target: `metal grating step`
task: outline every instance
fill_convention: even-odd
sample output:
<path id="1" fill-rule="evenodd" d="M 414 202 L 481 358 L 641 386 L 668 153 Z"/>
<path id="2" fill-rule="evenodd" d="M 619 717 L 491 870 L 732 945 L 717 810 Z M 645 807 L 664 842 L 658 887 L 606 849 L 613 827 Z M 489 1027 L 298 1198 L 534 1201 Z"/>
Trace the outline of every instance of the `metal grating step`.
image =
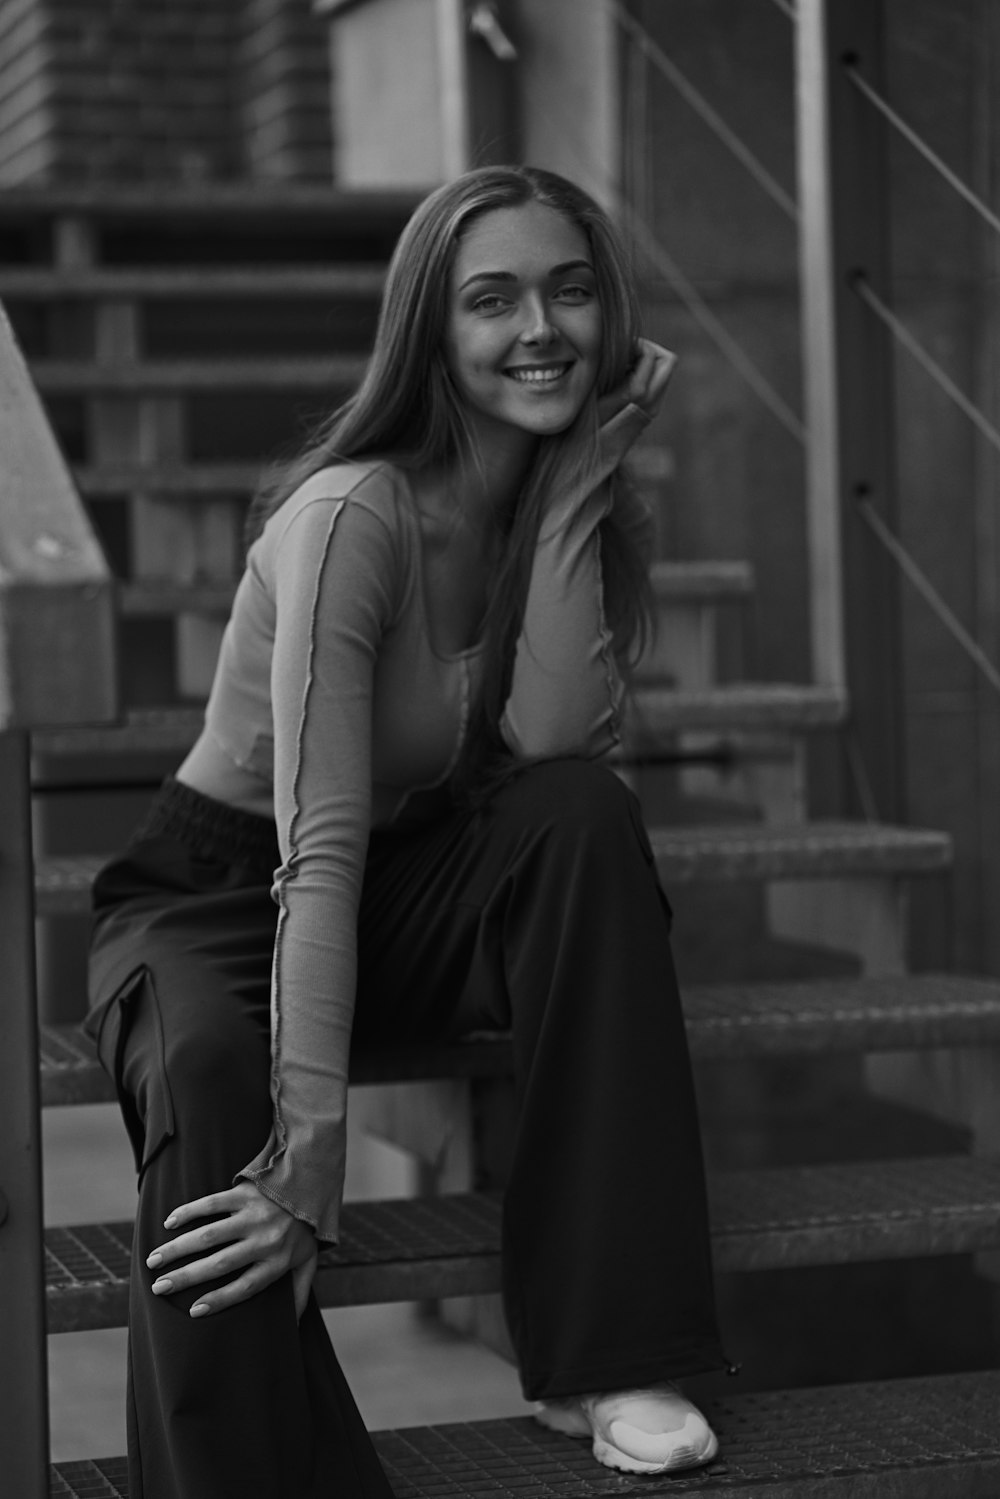
<path id="1" fill-rule="evenodd" d="M 700 1060 L 988 1044 L 1000 1043 L 1000 982 L 946 974 L 797 983 L 691 987 L 683 998 L 691 1055 Z M 354 1054 L 351 1073 L 353 1082 L 389 1082 L 448 1077 L 497 1076 L 510 1071 L 510 1045 L 504 1036 L 471 1042 Z M 40 1072 L 42 1101 L 45 1107 L 112 1100 L 112 1084 L 97 1062 L 92 1043 L 79 1025 L 43 1025 L 40 1030 Z"/>
<path id="2" fill-rule="evenodd" d="M 633 750 L 662 736 L 692 731 L 744 731 L 785 733 L 835 727 L 843 721 L 847 705 L 845 695 L 835 690 L 804 685 L 763 683 L 718 686 L 699 690 L 680 689 L 643 683 L 631 695 L 626 723 L 626 746 Z"/>
<path id="3" fill-rule="evenodd" d="M 754 588 L 754 576 L 752 564 L 744 560 L 691 560 L 687 561 L 658 561 L 653 563 L 650 572 L 654 596 L 658 602 L 703 601 L 719 601 L 749 597 Z"/>
<path id="4" fill-rule="evenodd" d="M 743 1271 L 917 1257 L 1000 1248 L 1000 1161 L 959 1156 L 726 1173 L 710 1180 L 713 1250 L 718 1271 Z M 355 1305 L 493 1292 L 500 1288 L 500 1194 L 470 1194 L 345 1205 L 341 1245 L 321 1255 L 316 1290 L 323 1305 Z M 48 1229 L 45 1236 L 49 1332 L 123 1325 L 126 1316 L 130 1223 L 112 1223 Z"/>
<path id="5" fill-rule="evenodd" d="M 594 1462 L 588 1444 L 545 1430 L 528 1417 L 372 1433 L 396 1499 L 558 1499 L 601 1499 L 605 1496 L 695 1494 L 713 1499 L 743 1495 L 763 1499 L 995 1499 L 1000 1487 L 1000 1372 L 975 1373 L 708 1399 L 702 1404 L 721 1439 L 720 1457 L 705 1470 L 658 1479 L 613 1473 Z M 125 1459 L 58 1464 L 52 1471 L 51 1499 L 128 1499 Z"/>
<path id="6" fill-rule="evenodd" d="M 872 824 L 820 821 L 802 824 L 748 824 L 649 829 L 661 879 L 668 886 L 707 881 L 834 879 L 922 874 L 945 870 L 951 865 L 952 849 L 950 837 L 944 832 Z"/>
<path id="7" fill-rule="evenodd" d="M 746 881 L 774 879 L 880 877 L 929 873 L 948 869 L 951 859 L 951 841 L 947 833 L 864 824 L 819 823 L 782 825 L 744 824 L 649 830 L 660 874 L 667 887 L 701 881 Z M 39 916 L 87 913 L 90 886 L 106 855 L 82 855 L 39 858 L 36 867 L 36 905 Z"/>

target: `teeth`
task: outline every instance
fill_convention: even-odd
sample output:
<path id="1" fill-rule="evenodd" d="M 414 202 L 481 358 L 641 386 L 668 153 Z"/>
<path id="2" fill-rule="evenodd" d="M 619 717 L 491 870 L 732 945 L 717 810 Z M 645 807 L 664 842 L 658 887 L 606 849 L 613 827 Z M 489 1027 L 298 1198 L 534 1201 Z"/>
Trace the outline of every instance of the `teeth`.
<path id="1" fill-rule="evenodd" d="M 569 366 L 561 365 L 544 369 L 517 369 L 509 370 L 508 374 L 514 379 L 523 383 L 550 383 L 561 377 Z"/>

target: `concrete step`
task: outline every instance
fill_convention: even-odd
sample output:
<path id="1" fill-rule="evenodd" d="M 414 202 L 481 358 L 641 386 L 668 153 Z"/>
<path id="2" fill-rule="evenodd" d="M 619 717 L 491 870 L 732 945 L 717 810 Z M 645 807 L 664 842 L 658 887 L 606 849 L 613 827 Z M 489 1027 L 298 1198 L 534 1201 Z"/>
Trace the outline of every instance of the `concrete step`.
<path id="1" fill-rule="evenodd" d="M 749 824 L 650 829 L 650 836 L 661 877 L 667 887 L 698 882 L 869 878 L 906 876 L 944 871 L 951 862 L 951 841 L 947 834 L 933 831 L 865 824 L 819 822 L 784 826 Z M 96 855 L 42 856 L 36 863 L 36 911 L 40 917 L 88 913 L 91 883 L 107 856 Z"/>
<path id="2" fill-rule="evenodd" d="M 1000 1044 L 1000 981 L 945 974 L 786 983 L 691 987 L 682 996 L 692 1057 L 707 1061 L 768 1056 L 799 1056 L 848 1052 Z M 354 1053 L 350 1074 L 354 1084 L 507 1075 L 512 1065 L 508 1038 L 501 1033 L 476 1041 Z M 113 1086 L 96 1059 L 92 1043 L 79 1025 L 42 1025 L 40 1032 L 40 1075 L 42 1104 L 49 1107 L 113 1101 Z"/>
<path id="3" fill-rule="evenodd" d="M 214 395 L 250 391 L 305 392 L 323 396 L 352 391 L 364 373 L 367 359 L 357 355 L 280 357 L 269 358 L 187 358 L 135 361 L 115 361 L 104 364 L 82 359 L 39 359 L 31 362 L 31 375 L 42 396 L 100 394 L 210 393 Z"/>
<path id="4" fill-rule="evenodd" d="M 701 1403 L 720 1439 L 720 1456 L 707 1469 L 661 1477 L 614 1474 L 593 1461 L 588 1443 L 548 1431 L 529 1417 L 374 1432 L 372 1437 L 397 1499 L 491 1499 L 527 1492 L 535 1499 L 604 1499 L 608 1496 L 698 1495 L 705 1499 L 995 1499 L 1000 1489 L 1000 1371 L 988 1371 L 704 1399 Z M 51 1499 L 129 1499 L 124 1457 L 59 1464 L 53 1470 Z"/>
<path id="5" fill-rule="evenodd" d="M 713 1252 L 717 1271 L 755 1271 L 969 1253 L 1000 1248 L 1000 1160 L 949 1156 L 834 1165 L 774 1168 L 723 1173 L 710 1178 Z M 500 1290 L 500 1193 L 469 1193 L 446 1196 L 348 1204 L 343 1212 L 341 1245 L 321 1254 L 316 1286 L 322 1306 L 347 1306 L 492 1293 Z M 53 1333 L 125 1325 L 132 1224 L 119 1222 L 48 1228 L 45 1233 L 48 1330 Z"/>

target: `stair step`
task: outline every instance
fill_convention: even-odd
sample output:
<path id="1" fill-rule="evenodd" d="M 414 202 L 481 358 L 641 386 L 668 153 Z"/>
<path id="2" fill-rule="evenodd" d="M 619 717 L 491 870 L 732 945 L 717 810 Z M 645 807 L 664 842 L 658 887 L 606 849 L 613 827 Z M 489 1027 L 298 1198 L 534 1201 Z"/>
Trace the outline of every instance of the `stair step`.
<path id="1" fill-rule="evenodd" d="M 697 560 L 693 561 L 657 561 L 651 567 L 651 581 L 655 598 L 661 602 L 700 600 L 713 601 L 744 598 L 752 594 L 754 587 L 753 567 L 749 562 L 741 560 Z"/>
<path id="2" fill-rule="evenodd" d="M 74 465 L 73 476 L 80 493 L 89 500 L 126 497 L 136 493 L 150 493 L 187 499 L 214 498 L 222 494 L 247 498 L 254 492 L 262 476 L 261 463 L 215 462 L 198 464 L 150 466 L 130 465 Z"/>
<path id="3" fill-rule="evenodd" d="M 693 1058 L 707 1061 L 750 1057 L 999 1044 L 1000 1040 L 1000 982 L 945 974 L 770 984 L 705 986 L 688 988 L 683 997 L 689 1044 Z M 512 1067 L 509 1040 L 501 1034 L 477 1041 L 355 1053 L 350 1075 L 354 1084 L 507 1075 Z M 111 1082 L 97 1061 L 93 1045 L 79 1025 L 42 1025 L 40 1032 L 40 1075 L 42 1104 L 48 1107 L 112 1101 L 115 1095 Z"/>
<path id="4" fill-rule="evenodd" d="M 322 185 L 212 182 L 204 185 L 177 183 L 15 185 L 5 188 L 0 198 L 0 225 L 81 213 L 97 225 L 126 226 L 145 219 L 168 224 L 174 232 L 218 223 L 230 225 L 237 234 L 245 229 L 247 221 L 259 221 L 273 231 L 277 224 L 287 239 L 292 218 L 340 228 L 379 228 L 387 224 L 400 226 L 425 195 L 406 189 L 374 189 L 340 190 Z M 165 248 L 174 249 L 172 239 Z"/>
<path id="5" fill-rule="evenodd" d="M 505 1035 L 501 1034 L 463 1042 L 359 1050 L 351 1056 L 350 1080 L 354 1085 L 509 1075 L 511 1068 L 510 1042 Z M 41 1024 L 39 1034 L 41 1102 L 46 1107 L 115 1101 L 114 1085 L 98 1062 L 93 1044 L 79 1024 L 65 1025 Z"/>
<path id="6" fill-rule="evenodd" d="M 711 731 L 800 732 L 834 727 L 843 722 L 847 709 L 846 695 L 833 689 L 797 684 L 745 683 L 698 689 L 680 689 L 643 682 L 639 669 L 640 685 L 631 693 L 625 738 L 631 751 L 662 736 L 691 731 Z"/>
<path id="7" fill-rule="evenodd" d="M 345 264 L 332 266 L 271 264 L 262 266 L 190 267 L 126 267 L 82 269 L 0 267 L 0 301 L 98 301 L 190 299 L 213 301 L 226 298 L 380 298 L 387 273 L 382 265 Z"/>
<path id="8" fill-rule="evenodd" d="M 700 1401 L 720 1440 L 720 1457 L 706 1469 L 660 1477 L 613 1474 L 593 1460 L 588 1444 L 547 1430 L 528 1417 L 373 1432 L 373 1439 L 396 1499 L 496 1499 L 528 1492 L 534 1499 L 603 1499 L 607 1496 L 696 1494 L 711 1499 L 903 1499 L 994 1499 L 1000 1488 L 1000 1371 L 979 1372 L 709 1398 Z M 51 1499 L 129 1499 L 124 1457 L 57 1464 L 53 1469 Z"/>
<path id="9" fill-rule="evenodd" d="M 353 388 L 363 375 L 367 362 L 364 356 L 346 355 L 338 356 L 259 357 L 156 360 L 100 364 L 81 360 L 38 359 L 31 363 L 31 375 L 42 395 L 89 394 L 111 391 L 131 394 L 165 392 L 203 392 L 217 394 L 255 390 L 320 393 Z"/>
<path id="10" fill-rule="evenodd" d="M 818 821 L 809 823 L 716 825 L 649 829 L 660 876 L 668 887 L 698 882 L 851 878 L 925 874 L 948 869 L 952 855 L 951 839 L 945 832 L 863 823 Z"/>
<path id="11" fill-rule="evenodd" d="M 757 686 L 722 687 L 694 691 L 642 686 L 636 689 L 627 735 L 629 753 L 652 747 L 659 737 L 689 730 L 796 732 L 832 727 L 841 721 L 846 707 L 840 694 L 820 688 L 763 684 Z M 134 709 L 121 724 L 39 731 L 32 737 L 33 752 L 47 756 L 188 752 L 204 722 L 201 708 Z M 230 606 L 233 588 L 215 584 L 181 591 L 174 587 L 143 584 L 123 588 L 123 604 L 129 614 L 170 612 L 182 597 L 194 613 Z"/>
<path id="12" fill-rule="evenodd" d="M 496 1499 L 528 1492 L 536 1499 L 603 1499 L 607 1496 L 695 1494 L 715 1499 L 903 1499 L 994 1499 L 1000 1488 L 1000 1372 L 989 1371 L 702 1399 L 701 1403 L 720 1439 L 720 1457 L 706 1469 L 660 1477 L 613 1474 L 594 1461 L 587 1443 L 546 1430 L 528 1416 L 375 1432 L 371 1434 L 396 1499 Z M 52 1468 L 51 1499 L 129 1499 L 124 1457 L 61 1463 Z"/>
<path id="13" fill-rule="evenodd" d="M 709 1179 L 715 1264 L 719 1272 L 761 1270 L 964 1253 L 1000 1248 L 1000 1160 L 953 1156 L 723 1173 Z M 316 1294 L 324 1306 L 356 1305 L 496 1292 L 500 1286 L 500 1194 L 472 1193 L 441 1197 L 347 1204 L 344 1208 L 341 1245 L 320 1255 Z M 130 1222 L 50 1228 L 45 1231 L 48 1328 L 51 1333 L 123 1325 L 126 1316 Z"/>
<path id="14" fill-rule="evenodd" d="M 750 824 L 649 830 L 660 874 L 667 887 L 703 881 L 747 881 L 771 879 L 878 877 L 931 873 L 949 868 L 952 843 L 947 833 L 867 824 L 819 822 L 807 824 L 772 825 Z M 90 885 L 108 855 L 42 856 L 36 863 L 36 911 L 41 917 L 88 913 Z"/>

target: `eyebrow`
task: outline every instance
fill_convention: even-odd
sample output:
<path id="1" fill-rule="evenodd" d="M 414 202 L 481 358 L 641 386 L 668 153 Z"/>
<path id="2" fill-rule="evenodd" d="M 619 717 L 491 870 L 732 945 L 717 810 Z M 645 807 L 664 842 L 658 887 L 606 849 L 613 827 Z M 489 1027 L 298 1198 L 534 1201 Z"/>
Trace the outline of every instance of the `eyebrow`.
<path id="1" fill-rule="evenodd" d="M 463 290 L 474 282 L 485 281 L 516 282 L 518 278 L 514 273 L 507 271 L 484 271 L 470 276 L 458 289 Z M 565 273 L 570 270 L 582 268 L 592 271 L 593 267 L 587 259 L 574 259 L 552 267 L 547 276 L 551 278 Z"/>

